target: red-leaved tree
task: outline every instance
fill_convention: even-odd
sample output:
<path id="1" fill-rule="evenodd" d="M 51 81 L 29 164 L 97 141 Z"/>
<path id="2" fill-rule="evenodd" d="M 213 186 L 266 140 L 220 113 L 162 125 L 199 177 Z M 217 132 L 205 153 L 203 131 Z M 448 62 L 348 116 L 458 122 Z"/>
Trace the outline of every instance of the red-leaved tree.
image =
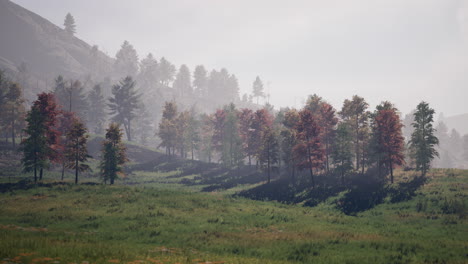
<path id="1" fill-rule="evenodd" d="M 307 109 L 303 109 L 303 110 L 299 112 L 299 121 L 296 127 L 298 134 L 299 142 L 294 148 L 294 152 L 295 158 L 298 162 L 298 167 L 301 169 L 309 169 L 310 174 L 312 182 L 312 186 L 315 187 L 315 185 L 313 169 L 317 169 L 322 168 L 323 164 L 324 156 L 324 151 L 321 146 L 320 139 L 321 130 L 314 116 L 311 111 Z"/>

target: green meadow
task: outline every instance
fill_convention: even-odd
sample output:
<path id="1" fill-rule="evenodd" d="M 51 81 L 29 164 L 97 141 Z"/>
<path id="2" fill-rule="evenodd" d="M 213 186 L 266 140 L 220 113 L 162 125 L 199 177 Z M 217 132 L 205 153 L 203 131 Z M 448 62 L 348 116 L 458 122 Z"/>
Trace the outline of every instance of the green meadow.
<path id="1" fill-rule="evenodd" d="M 71 175 L 67 175 L 67 182 L 58 182 L 59 172 L 47 173 L 43 182 L 37 185 L 28 182 L 26 175 L 18 174 L 12 177 L 2 177 L 2 191 L 0 198 L 0 263 L 361 263 L 468 263 L 468 227 L 467 220 L 468 170 L 432 170 L 426 183 L 418 189 L 414 197 L 402 202 L 391 202 L 389 198 L 373 208 L 350 216 L 338 210 L 337 203 L 343 192 L 313 207 L 281 203 L 273 201 L 258 201 L 240 197 L 235 193 L 252 186 L 244 185 L 218 192 L 200 192 L 202 186 L 188 186 L 180 183 L 179 171 L 153 172 L 134 171 L 125 179 L 120 180 L 113 186 L 98 184 L 99 179 L 90 176 L 81 178 L 83 184 L 73 185 Z M 399 171 L 397 181 L 408 181 L 415 173 Z M 198 177 L 192 175 L 182 177 L 188 179 Z"/>

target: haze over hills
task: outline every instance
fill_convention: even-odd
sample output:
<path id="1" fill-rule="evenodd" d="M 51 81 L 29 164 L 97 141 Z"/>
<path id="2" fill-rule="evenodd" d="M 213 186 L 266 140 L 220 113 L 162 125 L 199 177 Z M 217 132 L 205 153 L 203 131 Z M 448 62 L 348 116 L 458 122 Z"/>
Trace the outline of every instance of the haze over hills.
<path id="1" fill-rule="evenodd" d="M 28 100 L 32 100 L 39 91 L 50 90 L 53 84 L 53 80 L 60 74 L 68 78 L 80 79 L 83 83 L 90 78 L 97 82 L 102 82 L 104 78 L 110 78 L 113 83 L 122 76 L 113 76 L 113 70 L 115 59 L 108 56 L 95 47 L 76 37 L 68 34 L 59 26 L 52 23 L 46 19 L 8 0 L 0 0 L 0 55 L 0 68 L 7 71 L 25 87 L 25 95 Z M 468 113 L 455 116 L 448 116 L 443 120 L 450 129 L 454 128 L 462 135 L 468 133 Z M 166 91 L 163 96 L 167 99 L 173 96 Z M 443 112 L 445 109 L 436 109 L 437 112 Z M 334 107 L 340 108 L 339 104 Z"/>

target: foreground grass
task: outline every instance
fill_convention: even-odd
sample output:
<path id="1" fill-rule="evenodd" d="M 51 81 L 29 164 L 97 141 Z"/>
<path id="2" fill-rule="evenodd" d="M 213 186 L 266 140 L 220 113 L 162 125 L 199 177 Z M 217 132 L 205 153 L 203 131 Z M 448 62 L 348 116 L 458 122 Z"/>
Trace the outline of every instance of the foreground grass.
<path id="1" fill-rule="evenodd" d="M 48 187 L 35 187 L 25 190 L 15 190 L 0 194 L 0 260 L 6 263 L 232 263 L 468 263 L 468 226 L 466 222 L 466 206 L 468 191 L 468 172 L 457 170 L 434 170 L 430 179 L 411 200 L 397 203 L 387 202 L 355 216 L 347 216 L 336 209 L 336 202 L 340 197 L 333 197 L 315 207 L 306 207 L 270 202 L 254 201 L 229 195 L 225 193 L 201 193 L 194 189 L 184 188 L 171 181 L 173 173 L 159 174 L 141 173 L 142 184 L 138 184 L 138 172 L 125 181 L 133 184 L 116 186 L 93 185 L 53 184 Z M 400 173 L 398 179 L 402 182 L 408 175 Z"/>

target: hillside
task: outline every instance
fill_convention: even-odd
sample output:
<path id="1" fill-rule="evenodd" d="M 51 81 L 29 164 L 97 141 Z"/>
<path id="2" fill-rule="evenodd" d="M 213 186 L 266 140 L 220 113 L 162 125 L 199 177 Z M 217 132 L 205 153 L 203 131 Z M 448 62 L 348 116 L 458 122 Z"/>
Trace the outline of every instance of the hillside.
<path id="1" fill-rule="evenodd" d="M 27 91 L 31 90 L 35 91 L 25 95 L 29 96 L 39 89 L 45 89 L 57 75 L 61 74 L 70 78 L 81 78 L 95 71 L 100 72 L 104 72 L 112 66 L 113 60 L 100 51 L 93 51 L 92 46 L 76 37 L 69 35 L 62 29 L 40 16 L 8 0 L 0 0 L 0 45 L 0 68 L 5 69 L 11 73 L 15 73 L 20 65 L 25 64 L 27 71 L 27 82 L 25 86 L 29 86 Z"/>
<path id="2" fill-rule="evenodd" d="M 452 116 L 447 117 L 442 120 L 447 126 L 450 129 L 454 129 L 456 130 L 462 135 L 468 134 L 468 112 L 467 114 L 463 114 Z"/>

